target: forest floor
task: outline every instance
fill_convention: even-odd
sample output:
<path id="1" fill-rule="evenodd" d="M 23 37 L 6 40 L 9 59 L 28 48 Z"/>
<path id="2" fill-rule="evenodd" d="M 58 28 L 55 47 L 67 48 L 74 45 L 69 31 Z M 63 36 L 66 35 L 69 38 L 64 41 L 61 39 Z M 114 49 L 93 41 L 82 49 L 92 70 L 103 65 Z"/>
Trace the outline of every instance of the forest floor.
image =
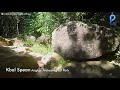
<path id="1" fill-rule="evenodd" d="M 50 65 L 47 64 L 45 70 L 46 70 L 48 71 L 40 72 L 38 74 L 40 78 L 119 78 L 120 76 L 120 64 L 115 60 L 114 56 L 111 55 L 112 57 L 106 59 L 103 57 L 98 60 L 100 61 L 93 61 L 79 62 L 71 61 L 62 59 L 62 61 L 61 59 L 57 65 L 53 65 L 53 63 L 50 63 Z M 30 52 L 35 52 L 37 53 L 36 56 L 39 53 L 40 54 L 37 56 L 41 56 L 41 58 L 37 58 L 35 59 L 39 59 L 39 62 L 42 57 L 43 54 L 43 56 L 48 53 L 48 51 L 54 52 L 52 51 L 53 50 L 47 47 L 45 47 L 41 49 L 40 50 L 41 46 L 34 46 L 32 47 L 28 47 L 30 51 L 28 52 L 32 53 Z M 26 51 L 25 47 L 24 49 L 19 47 L 19 46 L 21 42 L 17 42 L 18 45 L 16 49 L 13 50 L 20 55 L 23 54 L 21 55 L 26 55 Z M 9 55 L 5 52 L 4 55 L 3 54 L 4 48 L 3 51 L 0 51 L 0 55 L 2 55 L 1 57 L 8 57 L 6 58 L 10 59 Z M 0 41 L 0 45 L 3 45 L 0 47 L 2 47 L 6 46 L 5 41 L 3 44 L 3 41 Z M 38 48 L 39 50 L 39 51 L 38 53 Z M 37 57 L 35 56 L 34 56 L 32 57 Z M 7 47 L 9 47 L 8 45 Z"/>

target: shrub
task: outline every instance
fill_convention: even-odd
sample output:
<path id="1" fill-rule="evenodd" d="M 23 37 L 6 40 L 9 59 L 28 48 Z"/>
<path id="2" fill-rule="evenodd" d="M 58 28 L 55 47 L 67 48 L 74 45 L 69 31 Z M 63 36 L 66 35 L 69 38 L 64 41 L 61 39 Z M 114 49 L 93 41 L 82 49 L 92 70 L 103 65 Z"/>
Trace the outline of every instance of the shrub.
<path id="1" fill-rule="evenodd" d="M 119 51 L 114 55 L 116 56 L 116 60 L 119 61 L 120 61 L 120 51 Z"/>
<path id="2" fill-rule="evenodd" d="M 24 45 L 29 47 L 33 46 L 34 42 L 31 40 L 29 39 L 25 41 L 24 44 Z"/>

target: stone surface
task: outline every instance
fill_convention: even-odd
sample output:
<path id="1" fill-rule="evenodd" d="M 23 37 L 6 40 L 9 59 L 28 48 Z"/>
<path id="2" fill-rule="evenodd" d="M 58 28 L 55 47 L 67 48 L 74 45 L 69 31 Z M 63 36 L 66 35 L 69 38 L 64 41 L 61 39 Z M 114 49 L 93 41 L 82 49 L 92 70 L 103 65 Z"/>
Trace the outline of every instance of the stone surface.
<path id="1" fill-rule="evenodd" d="M 33 58 L 37 60 L 38 61 L 40 61 L 44 55 L 39 53 L 33 52 L 31 52 L 26 54 L 33 56 Z"/>
<path id="2" fill-rule="evenodd" d="M 37 38 L 36 42 L 40 44 L 48 44 L 50 41 L 50 37 L 45 35 L 42 36 Z"/>
<path id="3" fill-rule="evenodd" d="M 61 56 L 54 52 L 50 53 L 48 53 L 48 54 L 43 56 L 39 62 L 38 60 L 38 63 L 39 67 L 43 67 L 49 63 L 49 62 L 53 63 L 57 63 L 61 58 Z"/>
<path id="4" fill-rule="evenodd" d="M 99 57 L 107 53 L 109 53 L 113 51 L 115 51 L 119 44 L 117 36 L 116 36 L 114 31 L 102 26 L 94 25 L 88 25 L 82 22 L 75 21 L 71 21 L 71 22 L 66 23 L 62 25 L 53 31 L 52 36 L 52 45 L 54 49 L 55 53 L 56 52 L 66 59 L 72 60 L 76 60 L 83 61 L 87 59 L 91 59 Z"/>
<path id="5" fill-rule="evenodd" d="M 24 45 L 24 43 L 22 42 L 23 41 L 16 38 L 14 38 L 13 41 L 13 46 L 19 47 L 23 47 Z M 11 39 L 11 41 L 12 41 L 12 40 Z"/>
<path id="6" fill-rule="evenodd" d="M 21 54 L 25 54 L 26 53 L 28 48 L 26 47 L 16 47 L 18 48 L 10 49 L 16 52 L 17 53 Z"/>
<path id="7" fill-rule="evenodd" d="M 38 65 L 36 60 L 33 58 L 32 57 L 32 56 L 21 55 L 17 55 L 15 52 L 10 49 L 6 47 L 0 47 L 0 58 L 1 56 L 0 61 L 0 78 L 33 78 L 37 77 L 35 72 L 28 71 L 27 73 L 26 71 L 20 72 L 18 71 L 17 68 L 19 68 L 19 70 L 22 69 L 30 69 L 30 70 L 34 69 L 34 70 L 38 69 Z M 11 69 L 6 69 L 6 68 L 10 68 Z M 16 69 L 16 72 L 15 70 Z"/>
<path id="8" fill-rule="evenodd" d="M 12 41 L 7 39 L 0 36 L 0 46 L 12 46 L 13 44 L 13 42 Z"/>
<path id="9" fill-rule="evenodd" d="M 28 36 L 26 34 L 25 39 L 26 40 L 31 40 L 29 41 L 35 42 L 36 41 L 36 37 L 34 36 L 30 36 L 32 35 Z"/>

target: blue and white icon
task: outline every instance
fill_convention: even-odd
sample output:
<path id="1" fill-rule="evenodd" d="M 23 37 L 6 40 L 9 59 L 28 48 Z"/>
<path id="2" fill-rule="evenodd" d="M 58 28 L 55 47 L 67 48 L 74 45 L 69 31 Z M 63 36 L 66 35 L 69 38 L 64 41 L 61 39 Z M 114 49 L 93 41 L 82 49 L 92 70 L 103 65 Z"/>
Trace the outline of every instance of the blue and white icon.
<path id="1" fill-rule="evenodd" d="M 110 21 L 110 25 L 112 26 L 116 26 L 116 17 L 113 13 L 113 11 L 109 17 Z"/>

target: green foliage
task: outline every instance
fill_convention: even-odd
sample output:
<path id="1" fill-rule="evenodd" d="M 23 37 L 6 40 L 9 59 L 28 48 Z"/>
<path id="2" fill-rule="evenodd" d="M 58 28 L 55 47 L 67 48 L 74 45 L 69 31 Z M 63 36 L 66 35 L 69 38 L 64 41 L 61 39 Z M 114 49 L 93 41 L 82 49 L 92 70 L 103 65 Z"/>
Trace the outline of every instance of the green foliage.
<path id="1" fill-rule="evenodd" d="M 120 62 L 120 51 L 118 51 L 115 55 L 117 61 Z"/>
<path id="2" fill-rule="evenodd" d="M 29 39 L 29 40 L 24 41 L 24 45 L 30 47 L 34 45 L 34 42 L 33 41 Z"/>
<path id="3" fill-rule="evenodd" d="M 51 35 L 51 34 L 55 28 L 57 28 L 59 25 L 64 23 L 68 21 L 75 20 L 80 21 L 78 20 L 83 20 L 83 17 L 81 17 L 85 15 L 85 12 L 37 12 L 35 13 L 31 13 L 31 15 L 27 17 L 25 21 L 26 21 L 26 27 L 24 31 L 24 34 L 31 34 L 36 35 L 36 33 L 40 33 L 48 35 L 52 36 Z"/>
<path id="4" fill-rule="evenodd" d="M 53 52 L 53 48 L 50 47 L 52 46 L 48 44 L 46 45 L 35 43 L 34 44 L 30 49 L 34 52 L 41 53 L 42 54 L 46 54 L 50 52 Z"/>
<path id="5" fill-rule="evenodd" d="M 102 26 L 110 27 L 109 22 L 109 14 L 110 16 L 111 12 L 7 12 L 8 15 L 1 15 L 3 14 L 7 14 L 1 12 L 0 19 L 0 30 L 1 28 L 0 34 L 4 36 L 15 36 L 20 33 L 21 34 L 26 35 L 30 35 L 41 36 L 41 34 L 44 34 L 51 35 L 52 31 L 59 26 L 59 25 L 72 20 L 78 21 L 82 21 L 86 23 L 104 25 Z M 117 26 L 114 28 L 118 28 L 120 27 L 120 23 L 119 19 L 120 17 L 120 13 L 118 12 L 114 12 L 117 18 Z M 18 23 L 18 30 L 17 28 L 17 21 Z"/>
<path id="6" fill-rule="evenodd" d="M 38 20 L 39 24 L 39 28 L 35 31 L 42 33 L 43 34 L 50 35 L 51 34 L 53 30 L 52 30 L 54 26 L 54 21 L 53 21 L 51 13 L 47 12 L 42 12 L 37 16 L 39 17 L 37 17 L 39 21 Z"/>
<path id="7" fill-rule="evenodd" d="M 23 31 L 27 34 L 31 34 L 40 33 L 44 34 L 51 35 L 52 31 L 59 26 L 59 25 L 69 21 L 82 21 L 86 23 L 88 23 L 97 24 L 109 27 L 110 26 L 109 23 L 109 15 L 112 13 L 108 12 L 33 12 L 35 13 L 30 13 L 30 15 L 25 18 L 26 26 L 25 30 Z M 119 13 L 115 13 L 118 14 L 119 16 Z"/>

